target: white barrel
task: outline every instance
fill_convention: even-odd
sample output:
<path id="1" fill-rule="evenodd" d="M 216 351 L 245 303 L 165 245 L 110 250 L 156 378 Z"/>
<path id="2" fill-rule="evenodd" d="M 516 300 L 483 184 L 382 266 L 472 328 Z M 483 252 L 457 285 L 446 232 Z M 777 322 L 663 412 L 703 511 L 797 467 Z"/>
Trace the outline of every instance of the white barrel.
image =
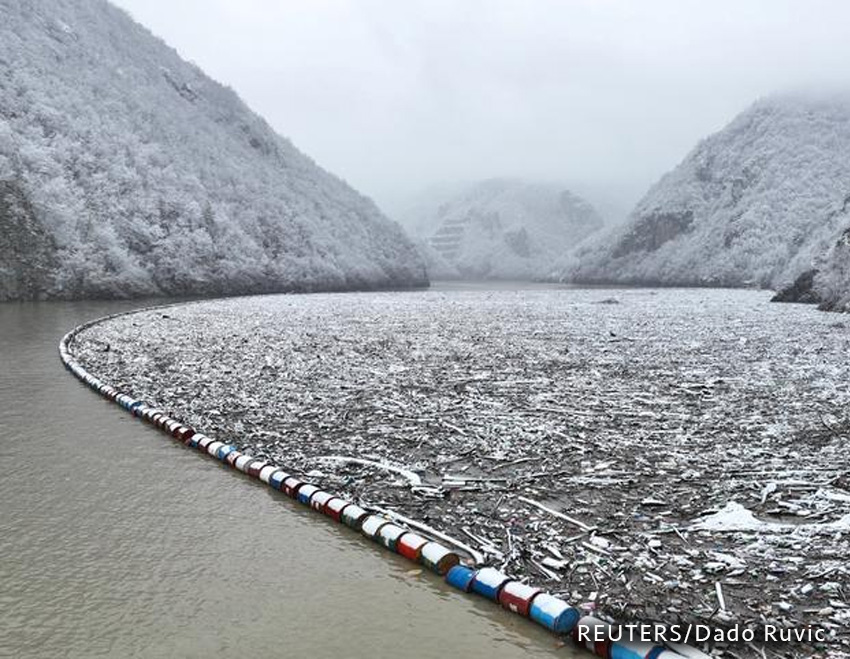
<path id="1" fill-rule="evenodd" d="M 383 526 L 391 522 L 387 519 L 378 515 L 371 515 L 362 522 L 361 530 L 364 535 L 373 539 L 377 539 L 378 530 Z"/>
<path id="2" fill-rule="evenodd" d="M 219 448 L 225 445 L 224 442 L 216 441 L 211 442 L 206 448 L 206 452 L 210 455 L 215 457 L 217 452 Z"/>
<path id="3" fill-rule="evenodd" d="M 279 469 L 279 467 L 275 465 L 267 465 L 261 469 L 258 476 L 261 481 L 267 484 L 269 483 L 269 479 L 272 473 L 273 473 Z"/>
<path id="4" fill-rule="evenodd" d="M 247 465 L 252 462 L 256 459 L 254 456 L 243 454 L 235 461 L 234 465 L 236 469 L 243 472 L 246 471 Z"/>

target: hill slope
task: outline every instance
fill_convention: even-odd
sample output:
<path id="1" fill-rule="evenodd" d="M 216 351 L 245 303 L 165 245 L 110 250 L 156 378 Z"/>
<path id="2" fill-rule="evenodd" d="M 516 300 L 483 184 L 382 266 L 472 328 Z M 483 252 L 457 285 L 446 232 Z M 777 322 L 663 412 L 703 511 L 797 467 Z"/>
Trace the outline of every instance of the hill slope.
<path id="1" fill-rule="evenodd" d="M 850 189 L 850 98 L 839 95 L 814 97 L 796 94 L 776 96 L 757 102 L 719 132 L 702 141 L 679 166 L 662 178 L 638 204 L 625 226 L 577 254 L 578 261 L 565 275 L 572 280 L 685 285 L 756 285 L 776 288 L 787 284 L 817 261 L 843 228 L 843 211 Z"/>
<path id="2" fill-rule="evenodd" d="M 0 0 L 0 299 L 171 294 L 206 294 L 423 285 L 427 281 L 420 257 L 399 226 L 384 217 L 372 202 L 314 164 L 248 109 L 231 90 L 213 81 L 118 9 L 101 0 Z"/>
<path id="3" fill-rule="evenodd" d="M 424 243 L 430 272 L 434 278 L 460 277 L 475 279 L 534 279 L 551 277 L 565 257 L 584 238 L 602 226 L 602 219 L 590 204 L 558 185 L 507 179 L 490 179 L 468 186 L 460 186 L 444 193 L 434 192 L 427 195 L 405 214 L 402 220 Z"/>

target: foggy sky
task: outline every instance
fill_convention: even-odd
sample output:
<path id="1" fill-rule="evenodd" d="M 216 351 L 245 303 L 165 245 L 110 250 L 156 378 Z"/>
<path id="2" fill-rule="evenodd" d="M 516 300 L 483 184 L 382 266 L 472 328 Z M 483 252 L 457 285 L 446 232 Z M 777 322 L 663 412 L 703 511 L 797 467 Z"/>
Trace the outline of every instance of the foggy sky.
<path id="1" fill-rule="evenodd" d="M 277 130 L 313 158 L 391 211 L 404 196 L 436 183 L 504 176 L 565 181 L 598 205 L 625 211 L 663 173 L 678 163 L 702 136 L 717 130 L 758 97 L 798 86 L 845 84 L 850 60 L 850 3 L 837 0 L 115 0 L 117 4 L 216 79 L 232 87 Z"/>

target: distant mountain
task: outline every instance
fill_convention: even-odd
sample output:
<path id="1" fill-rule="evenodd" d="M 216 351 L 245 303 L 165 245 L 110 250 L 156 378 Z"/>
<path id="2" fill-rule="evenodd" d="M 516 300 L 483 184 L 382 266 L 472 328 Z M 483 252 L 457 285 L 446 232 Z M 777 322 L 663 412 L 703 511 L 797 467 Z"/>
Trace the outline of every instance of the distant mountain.
<path id="1" fill-rule="evenodd" d="M 276 291 L 412 286 L 427 284 L 421 257 L 399 226 L 382 215 L 373 203 L 307 158 L 246 107 L 233 91 L 215 82 L 118 9 L 102 0 L 0 0 L 0 299 L 100 297 L 189 294 L 225 294 Z"/>
<path id="2" fill-rule="evenodd" d="M 512 279 L 538 279 L 551 277 L 567 255 L 579 242 L 602 226 L 602 219 L 590 204 L 561 186 L 510 179 L 489 179 L 475 184 L 428 191 L 400 215 L 400 220 L 421 240 L 431 278 Z"/>
<path id="3" fill-rule="evenodd" d="M 820 260 L 846 226 L 846 211 L 850 195 L 850 96 L 786 94 L 761 100 L 733 120 L 727 127 L 699 143 L 678 167 L 663 177 L 638 204 L 627 223 L 578 252 L 572 266 L 565 273 L 566 278 L 578 281 L 689 285 L 711 285 L 784 287 Z"/>

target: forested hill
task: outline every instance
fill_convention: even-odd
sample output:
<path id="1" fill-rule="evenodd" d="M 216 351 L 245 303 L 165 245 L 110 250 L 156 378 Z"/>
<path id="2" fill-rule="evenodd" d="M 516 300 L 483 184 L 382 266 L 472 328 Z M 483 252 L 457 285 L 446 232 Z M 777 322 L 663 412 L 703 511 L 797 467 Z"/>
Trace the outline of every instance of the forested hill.
<path id="1" fill-rule="evenodd" d="M 117 8 L 102 0 L 0 0 L 0 299 L 103 297 L 190 294 L 229 294 L 273 291 L 415 286 L 427 284 L 423 263 L 400 227 L 383 216 L 373 203 L 336 177 L 324 171 L 248 109 L 233 91 L 215 82 Z"/>
<path id="2" fill-rule="evenodd" d="M 735 118 L 726 128 L 702 141 L 679 166 L 662 178 L 638 204 L 626 225 L 578 253 L 578 261 L 564 274 L 571 280 L 655 284 L 755 286 L 781 288 L 823 260 L 848 226 L 847 202 L 850 197 L 850 96 L 842 94 L 784 94 L 763 99 Z"/>

